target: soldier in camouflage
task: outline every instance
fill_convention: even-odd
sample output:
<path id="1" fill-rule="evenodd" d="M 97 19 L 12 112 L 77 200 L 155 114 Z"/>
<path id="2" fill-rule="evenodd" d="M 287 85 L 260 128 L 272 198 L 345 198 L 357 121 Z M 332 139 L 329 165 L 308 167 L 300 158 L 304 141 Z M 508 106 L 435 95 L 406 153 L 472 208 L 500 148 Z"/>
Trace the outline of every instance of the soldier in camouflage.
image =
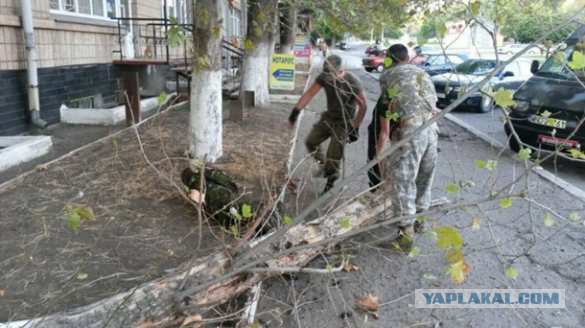
<path id="1" fill-rule="evenodd" d="M 393 63 L 391 67 L 381 76 L 380 81 L 381 90 L 387 97 L 387 105 L 384 112 L 376 113 L 380 118 L 380 130 L 377 146 L 377 155 L 382 153 L 386 142 L 391 135 L 391 141 L 397 142 L 411 136 L 410 140 L 393 154 L 385 163 L 385 176 L 391 188 L 390 194 L 393 217 L 406 216 L 412 216 L 400 222 L 401 234 L 399 240 L 400 246 L 410 248 L 414 232 L 415 214 L 429 209 L 431 202 L 431 188 L 438 155 L 437 147 L 438 143 L 438 129 L 436 122 L 413 136 L 413 132 L 431 119 L 436 112 L 436 106 L 437 98 L 433 84 L 427 72 L 409 63 L 408 50 L 404 45 L 397 44 L 390 47 L 387 52 Z M 392 122 L 393 127 L 392 132 L 390 127 Z"/>

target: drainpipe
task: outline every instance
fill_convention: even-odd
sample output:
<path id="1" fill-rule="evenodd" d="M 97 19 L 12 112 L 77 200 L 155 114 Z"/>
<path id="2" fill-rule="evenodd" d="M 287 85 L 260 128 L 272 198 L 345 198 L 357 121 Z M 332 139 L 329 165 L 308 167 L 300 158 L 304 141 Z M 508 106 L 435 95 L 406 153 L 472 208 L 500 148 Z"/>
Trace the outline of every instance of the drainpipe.
<path id="1" fill-rule="evenodd" d="M 47 126 L 47 122 L 40 118 L 40 107 L 38 81 L 37 62 L 37 50 L 35 45 L 33 23 L 31 0 L 22 0 L 22 24 L 24 32 L 26 55 L 27 53 L 27 69 L 28 83 L 27 87 L 28 95 L 28 104 L 31 115 L 32 124 L 38 127 L 43 128 Z"/>

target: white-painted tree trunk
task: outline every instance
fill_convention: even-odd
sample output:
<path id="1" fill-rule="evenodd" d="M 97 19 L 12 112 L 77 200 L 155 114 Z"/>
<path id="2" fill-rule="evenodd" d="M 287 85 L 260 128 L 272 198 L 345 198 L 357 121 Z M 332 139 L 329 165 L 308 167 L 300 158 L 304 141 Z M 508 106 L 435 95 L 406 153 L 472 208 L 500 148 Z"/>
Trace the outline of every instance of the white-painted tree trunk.
<path id="1" fill-rule="evenodd" d="M 193 64 L 191 88 L 189 147 L 190 154 L 193 158 L 210 162 L 214 162 L 222 156 L 222 62 L 221 49 L 221 36 L 216 31 L 221 29 L 222 15 L 224 11 L 223 1 L 209 0 L 199 0 L 194 9 L 194 15 L 205 16 L 209 19 L 193 19 Z"/>
<path id="2" fill-rule="evenodd" d="M 195 158 L 200 159 L 204 159 L 209 162 L 215 162 L 218 158 L 222 156 L 222 86 L 222 71 L 215 71 L 203 70 L 192 75 L 191 101 L 190 124 L 190 154 Z"/>
<path id="3" fill-rule="evenodd" d="M 269 103 L 269 83 L 270 61 L 272 53 L 271 44 L 270 42 L 264 42 L 256 45 L 254 49 L 246 56 L 243 65 L 243 75 L 241 85 L 241 91 L 255 91 L 255 106 L 262 106 Z"/>

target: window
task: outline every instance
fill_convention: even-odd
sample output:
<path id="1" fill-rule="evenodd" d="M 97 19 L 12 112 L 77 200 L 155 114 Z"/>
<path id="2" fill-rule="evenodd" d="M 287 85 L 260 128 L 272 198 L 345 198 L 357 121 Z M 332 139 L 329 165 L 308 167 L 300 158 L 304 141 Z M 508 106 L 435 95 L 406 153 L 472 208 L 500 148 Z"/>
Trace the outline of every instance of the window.
<path id="1" fill-rule="evenodd" d="M 86 17 L 105 18 L 113 18 L 119 16 L 127 16 L 126 8 L 127 6 L 127 0 L 49 0 L 49 6 L 52 12 Z"/>
<path id="2" fill-rule="evenodd" d="M 177 19 L 178 23 L 183 24 L 189 24 L 193 21 L 191 20 L 192 14 L 192 5 L 190 0 L 166 0 L 166 14 L 168 19 L 173 18 Z M 161 18 L 165 16 L 164 9 L 165 0 L 161 0 Z"/>

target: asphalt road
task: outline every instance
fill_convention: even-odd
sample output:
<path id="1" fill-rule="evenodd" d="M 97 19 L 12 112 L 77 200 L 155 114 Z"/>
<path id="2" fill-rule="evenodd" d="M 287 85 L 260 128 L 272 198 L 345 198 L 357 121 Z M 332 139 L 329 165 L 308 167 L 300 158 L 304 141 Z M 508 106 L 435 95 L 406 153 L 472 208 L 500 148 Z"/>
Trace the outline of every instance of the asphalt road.
<path id="1" fill-rule="evenodd" d="M 502 208 L 497 201 L 482 202 L 483 198 L 508 185 L 524 172 L 524 164 L 495 149 L 451 122 L 445 120 L 439 123 L 441 128 L 439 161 L 433 186 L 433 198 L 447 197 L 453 201 L 474 204 L 459 210 L 446 211 L 429 218 L 429 225 L 457 227 L 463 237 L 465 258 L 471 269 L 468 279 L 461 285 L 454 284 L 446 273 L 445 255 L 436 248 L 432 233 L 417 235 L 415 243 L 419 249 L 419 255 L 409 257 L 395 251 L 387 244 L 380 245 L 375 241 L 396 236 L 396 226 L 369 232 L 347 241 L 308 264 L 312 268 L 325 268 L 327 264 L 334 266 L 338 264 L 342 256 L 349 256 L 359 271 L 324 274 L 298 274 L 270 279 L 263 286 L 257 317 L 268 327 L 304 327 L 327 328 L 366 327 L 370 328 L 437 327 L 515 328 L 585 327 L 585 289 L 583 272 L 585 241 L 585 205 L 556 186 L 534 174 L 523 176 L 513 188 L 513 192 L 525 192 L 525 199 L 515 198 L 510 208 Z M 562 309 L 422 309 L 414 307 L 414 291 L 421 288 L 524 288 L 560 288 L 566 291 L 566 307 Z M 305 160 L 307 154 L 303 142 L 308 132 L 326 106 L 324 94 L 320 93 L 311 103 L 299 122 L 300 128 L 294 154 L 293 167 L 301 167 L 294 173 L 299 186 L 298 212 L 317 198 L 326 181 L 311 176 L 312 160 Z M 343 175 L 349 176 L 365 163 L 366 127 L 372 118 L 370 112 L 360 132 L 361 139 L 347 147 Z M 355 65 L 362 54 L 355 50 L 343 54 L 347 67 L 360 77 L 367 95 L 370 110 L 379 94 L 378 81 Z M 380 307 L 377 320 L 355 309 L 354 301 L 370 293 L 379 298 Z M 366 175 L 359 175 L 349 181 L 338 203 L 363 191 L 367 184 Z M 474 159 L 498 159 L 498 165 L 494 171 L 476 169 Z M 454 183 L 464 186 L 460 193 L 448 194 L 445 187 Z M 516 279 L 507 278 L 504 271 L 512 265 L 519 273 Z M 549 211 L 555 214 L 553 226 L 544 224 L 543 219 Z M 564 219 L 571 213 L 578 213 L 583 217 L 575 222 Z M 479 220 L 480 227 L 473 227 L 472 220 Z M 330 210 L 328 206 L 317 210 L 323 212 Z"/>
<path id="2" fill-rule="evenodd" d="M 451 113 L 458 118 L 497 141 L 503 145 L 508 145 L 508 139 L 504 131 L 503 122 L 503 115 L 497 111 L 493 111 L 489 113 L 479 113 L 456 111 Z M 544 168 L 558 177 L 575 186 L 584 191 L 585 191 L 585 164 L 572 162 L 561 158 L 555 158 L 543 164 Z M 364 55 L 365 46 L 357 46 L 347 51 L 335 51 L 341 55 L 347 68 L 354 70 L 362 70 L 361 61 Z M 374 79 L 378 78 L 380 74 L 375 72 L 367 73 L 364 70 L 364 74 Z"/>

